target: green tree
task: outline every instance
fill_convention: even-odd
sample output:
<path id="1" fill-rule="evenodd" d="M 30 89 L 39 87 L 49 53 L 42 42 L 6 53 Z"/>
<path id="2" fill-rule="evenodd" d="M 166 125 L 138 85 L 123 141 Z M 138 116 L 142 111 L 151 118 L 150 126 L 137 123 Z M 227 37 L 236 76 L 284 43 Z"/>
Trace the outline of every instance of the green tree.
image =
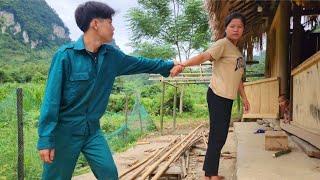
<path id="1" fill-rule="evenodd" d="M 133 32 L 132 41 L 136 43 L 143 41 L 150 41 L 155 44 L 161 45 L 165 44 L 169 44 L 175 47 L 179 56 L 180 62 L 183 54 L 187 60 L 193 52 L 197 50 L 200 51 L 207 47 L 211 37 L 208 24 L 208 16 L 203 7 L 203 0 L 138 0 L 139 7 L 130 9 L 128 15 L 128 21 Z"/>
<path id="2" fill-rule="evenodd" d="M 138 44 L 134 47 L 136 47 L 133 53 L 131 54 L 136 55 L 137 55 L 149 58 L 155 58 L 170 59 L 176 56 L 176 53 L 174 49 L 172 49 L 171 45 L 164 45 L 160 46 L 152 44 L 153 43 L 144 42 L 139 44 Z"/>

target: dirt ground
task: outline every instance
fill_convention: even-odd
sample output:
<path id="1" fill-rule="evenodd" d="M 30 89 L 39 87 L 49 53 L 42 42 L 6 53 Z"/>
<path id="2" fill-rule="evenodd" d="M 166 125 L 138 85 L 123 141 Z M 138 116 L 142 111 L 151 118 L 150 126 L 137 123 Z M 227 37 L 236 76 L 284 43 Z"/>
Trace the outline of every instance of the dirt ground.
<path id="1" fill-rule="evenodd" d="M 124 171 L 128 168 L 133 164 L 138 162 L 144 159 L 153 152 L 160 147 L 164 147 L 169 144 L 169 142 L 181 134 L 185 135 L 192 131 L 196 127 L 201 123 L 206 121 L 201 122 L 197 121 L 198 122 L 190 122 L 178 123 L 175 131 L 171 128 L 165 128 L 162 137 L 158 132 L 151 134 L 144 138 L 139 140 L 137 144 L 133 147 L 124 152 L 115 154 L 114 159 L 118 169 L 119 174 Z M 191 180 L 196 180 L 203 179 L 204 173 L 202 169 L 204 158 L 204 156 L 201 156 L 191 153 L 190 158 L 190 163 L 189 168 L 187 172 L 187 177 L 184 179 Z M 226 180 L 233 180 L 234 178 L 236 158 L 221 157 L 220 162 L 220 166 L 219 171 L 220 175 L 225 177 Z M 233 131 L 233 127 L 230 128 L 227 141 L 223 149 L 222 148 L 222 153 L 226 152 L 234 157 L 236 156 L 236 147 L 235 136 Z M 88 173 L 72 178 L 75 180 L 94 180 L 95 178 L 92 173 Z M 165 124 L 164 127 L 171 127 L 171 124 Z M 208 127 L 208 124 L 205 125 Z"/>

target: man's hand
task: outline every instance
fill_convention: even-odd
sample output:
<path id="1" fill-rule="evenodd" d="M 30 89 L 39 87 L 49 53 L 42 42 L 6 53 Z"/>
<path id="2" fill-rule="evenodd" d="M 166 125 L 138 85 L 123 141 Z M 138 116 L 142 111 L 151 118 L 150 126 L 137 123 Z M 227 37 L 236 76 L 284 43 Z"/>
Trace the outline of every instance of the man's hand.
<path id="1" fill-rule="evenodd" d="M 242 102 L 243 102 L 243 106 L 244 112 L 245 114 L 249 112 L 250 110 L 250 104 L 248 100 L 247 99 L 243 99 Z"/>
<path id="2" fill-rule="evenodd" d="M 185 66 L 179 65 L 175 65 L 170 71 L 170 76 L 173 77 L 177 76 L 177 75 L 183 71 L 184 67 Z"/>
<path id="3" fill-rule="evenodd" d="M 174 61 L 174 66 L 170 71 L 170 76 L 173 77 L 177 76 L 177 75 L 183 71 L 185 66 L 181 63 L 177 61 Z"/>
<path id="4" fill-rule="evenodd" d="M 44 150 L 39 150 L 39 153 L 41 160 L 45 162 L 46 163 L 52 163 L 52 162 L 54 158 L 55 153 L 55 149 L 42 149 Z"/>

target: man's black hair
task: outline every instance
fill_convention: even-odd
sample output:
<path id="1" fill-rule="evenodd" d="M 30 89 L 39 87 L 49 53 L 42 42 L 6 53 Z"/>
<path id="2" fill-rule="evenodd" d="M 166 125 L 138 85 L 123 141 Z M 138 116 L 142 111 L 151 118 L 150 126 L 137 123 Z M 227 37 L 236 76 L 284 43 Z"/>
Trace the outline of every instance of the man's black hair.
<path id="1" fill-rule="evenodd" d="M 89 1 L 85 3 L 78 6 L 75 12 L 75 17 L 77 25 L 83 32 L 86 32 L 89 28 L 90 23 L 93 19 L 97 18 L 106 19 L 112 19 L 112 17 L 115 13 L 114 9 L 107 5 L 107 4 L 100 2 L 93 1 Z"/>

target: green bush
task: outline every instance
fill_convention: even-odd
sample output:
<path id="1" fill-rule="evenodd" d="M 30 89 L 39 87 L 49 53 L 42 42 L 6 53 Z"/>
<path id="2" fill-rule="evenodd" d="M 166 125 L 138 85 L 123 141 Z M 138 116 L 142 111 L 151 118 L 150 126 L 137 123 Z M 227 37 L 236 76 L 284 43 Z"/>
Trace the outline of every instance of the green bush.
<path id="1" fill-rule="evenodd" d="M 125 110 L 126 96 L 123 94 L 111 94 L 109 99 L 108 106 L 107 110 L 110 112 L 116 112 L 116 113 L 120 112 L 124 112 Z M 128 107 L 129 111 L 133 106 L 134 102 L 134 97 L 132 96 L 128 96 Z"/>

